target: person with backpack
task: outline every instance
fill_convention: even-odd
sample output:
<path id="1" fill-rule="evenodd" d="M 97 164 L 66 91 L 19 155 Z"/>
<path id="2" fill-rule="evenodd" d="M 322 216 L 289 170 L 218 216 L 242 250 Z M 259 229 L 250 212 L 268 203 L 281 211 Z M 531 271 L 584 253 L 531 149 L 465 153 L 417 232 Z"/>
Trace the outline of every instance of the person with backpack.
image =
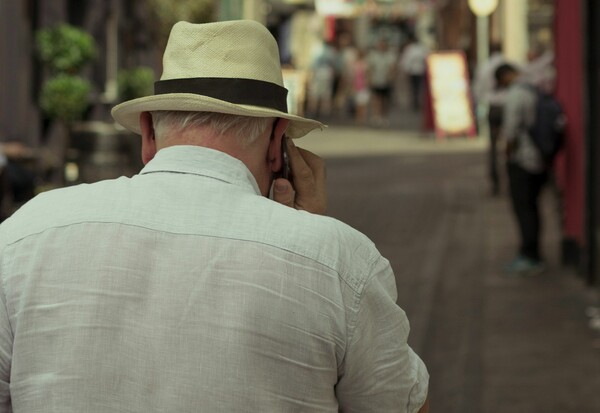
<path id="1" fill-rule="evenodd" d="M 520 276 L 534 275 L 545 271 L 540 252 L 540 244 L 541 220 L 539 208 L 539 198 L 551 168 L 554 156 L 560 147 L 564 118 L 559 103 L 546 92 L 521 78 L 519 70 L 511 64 L 502 64 L 495 71 L 496 80 L 498 85 L 507 89 L 505 101 L 501 134 L 506 146 L 507 169 L 511 202 L 518 226 L 521 242 L 517 256 L 506 267 L 506 274 Z"/>

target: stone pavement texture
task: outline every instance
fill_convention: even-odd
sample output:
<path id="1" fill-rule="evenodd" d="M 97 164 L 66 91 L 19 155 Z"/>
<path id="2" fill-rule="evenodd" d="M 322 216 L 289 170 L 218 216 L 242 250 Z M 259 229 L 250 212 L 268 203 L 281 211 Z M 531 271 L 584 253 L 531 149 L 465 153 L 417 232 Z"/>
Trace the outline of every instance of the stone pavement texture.
<path id="1" fill-rule="evenodd" d="M 410 343 L 427 363 L 431 376 L 431 412 L 504 413 L 559 412 L 600 413 L 600 334 L 589 328 L 586 307 L 597 304 L 597 289 L 586 287 L 575 271 L 560 267 L 558 214 L 551 191 L 546 191 L 544 201 L 544 253 L 547 260 L 547 272 L 535 278 L 517 279 L 504 277 L 503 267 L 515 254 L 517 236 L 505 192 L 497 198 L 489 197 L 485 171 L 485 142 L 481 139 L 455 139 L 439 142 L 421 133 L 333 127 L 324 132 L 313 133 L 297 142 L 299 146 L 312 150 L 327 159 L 330 202 L 329 214 L 351 225 L 369 236 L 391 262 L 397 277 L 398 301 L 408 314 L 412 327 Z"/>

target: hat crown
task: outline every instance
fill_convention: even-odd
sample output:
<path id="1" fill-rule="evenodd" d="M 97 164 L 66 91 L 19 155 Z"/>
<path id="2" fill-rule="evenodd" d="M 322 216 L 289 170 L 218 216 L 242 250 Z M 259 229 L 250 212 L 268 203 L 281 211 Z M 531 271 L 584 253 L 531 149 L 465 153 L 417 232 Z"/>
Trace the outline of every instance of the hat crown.
<path id="1" fill-rule="evenodd" d="M 156 82 L 154 95 L 134 99 L 115 106 L 111 112 L 116 121 L 128 129 L 139 134 L 140 130 L 140 113 L 158 111 L 210 112 L 223 113 L 240 116 L 284 118 L 290 120 L 286 134 L 289 138 L 299 138 L 315 128 L 325 127 L 320 122 L 288 113 L 287 106 L 287 90 L 284 86 L 277 42 L 265 27 L 258 22 L 247 20 L 201 24 L 179 22 L 173 26 L 163 57 L 163 71 L 160 81 Z"/>
<path id="2" fill-rule="evenodd" d="M 196 78 L 228 78 L 251 79 L 263 81 L 283 86 L 283 82 L 278 48 L 275 40 L 266 27 L 257 22 L 249 20 L 241 20 L 201 24 L 194 24 L 186 22 L 178 22 L 172 28 L 163 58 L 163 72 L 160 80 Z"/>

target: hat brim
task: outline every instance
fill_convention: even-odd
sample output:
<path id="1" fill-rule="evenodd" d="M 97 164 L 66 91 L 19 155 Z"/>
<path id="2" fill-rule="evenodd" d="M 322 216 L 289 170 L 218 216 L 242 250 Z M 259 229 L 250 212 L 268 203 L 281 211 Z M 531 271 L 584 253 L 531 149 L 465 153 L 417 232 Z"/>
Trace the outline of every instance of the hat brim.
<path id="1" fill-rule="evenodd" d="M 153 111 L 189 111 L 198 112 L 202 111 L 254 117 L 272 117 L 288 119 L 290 123 L 286 131 L 286 136 L 293 139 L 302 137 L 314 129 L 323 129 L 327 126 L 320 122 L 272 109 L 248 105 L 240 105 L 201 95 L 186 93 L 174 93 L 149 96 L 131 100 L 120 104 L 114 107 L 111 112 L 114 119 L 125 128 L 137 134 L 141 134 L 139 122 L 139 117 L 142 112 Z"/>

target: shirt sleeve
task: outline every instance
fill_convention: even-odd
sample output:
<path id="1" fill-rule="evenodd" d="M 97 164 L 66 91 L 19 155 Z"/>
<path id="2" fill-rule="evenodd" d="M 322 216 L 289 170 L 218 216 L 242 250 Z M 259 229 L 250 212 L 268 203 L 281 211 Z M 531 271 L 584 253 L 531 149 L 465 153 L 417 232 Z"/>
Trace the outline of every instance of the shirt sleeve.
<path id="1" fill-rule="evenodd" d="M 409 323 L 403 310 L 396 305 L 396 289 L 394 275 L 388 261 L 381 257 L 372 267 L 372 276 L 367 283 L 359 299 L 356 316 L 353 324 L 349 328 L 349 340 L 336 391 L 341 412 L 376 412 L 380 413 L 389 412 L 415 413 L 421 408 L 427 397 L 429 376 L 423 362 L 408 345 Z"/>
<path id="2" fill-rule="evenodd" d="M 0 271 L 0 413 L 12 413 L 10 390 L 10 378 L 12 355 L 12 351 L 13 335 L 9 320 L 6 303 L 6 299 L 4 287 L 4 274 Z"/>

